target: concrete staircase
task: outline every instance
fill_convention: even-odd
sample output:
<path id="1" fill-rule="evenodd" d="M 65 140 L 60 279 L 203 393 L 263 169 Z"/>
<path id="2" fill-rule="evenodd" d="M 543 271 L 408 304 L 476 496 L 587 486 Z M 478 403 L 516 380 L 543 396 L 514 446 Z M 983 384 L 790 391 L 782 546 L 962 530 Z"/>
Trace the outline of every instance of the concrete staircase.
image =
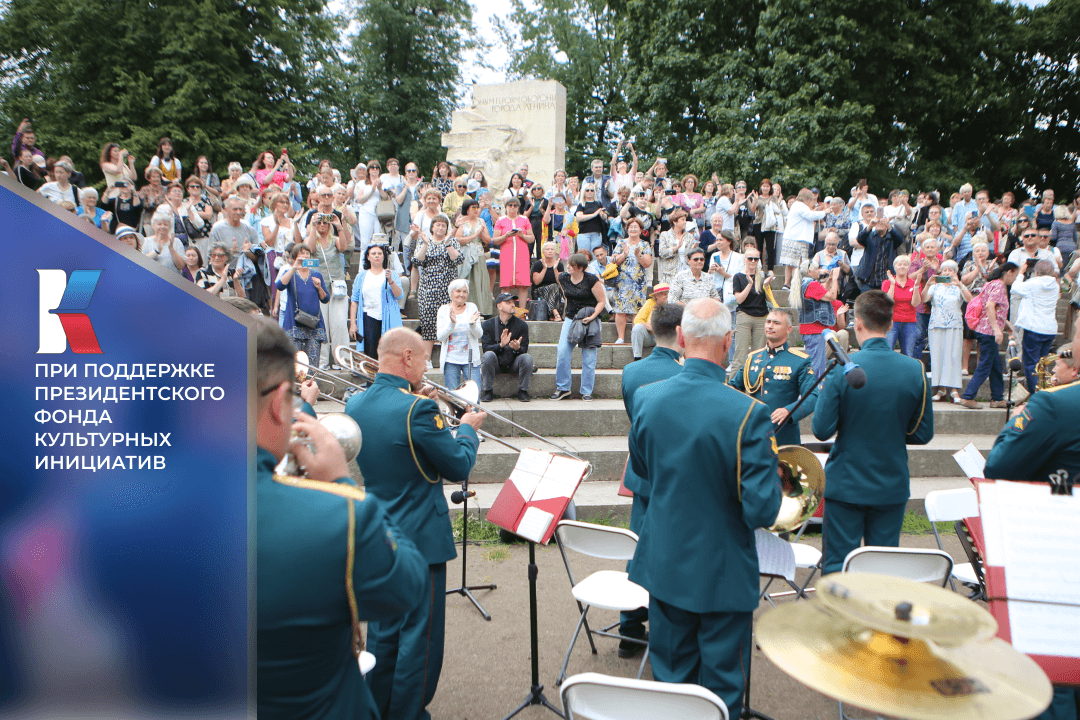
<path id="1" fill-rule="evenodd" d="M 593 464 L 593 473 L 576 495 L 579 517 L 628 514 L 630 501 L 615 494 L 626 461 L 629 424 L 621 398 L 621 369 L 633 359 L 629 344 L 615 345 L 616 331 L 614 323 L 606 322 L 601 332 L 605 345 L 599 349 L 593 402 L 583 403 L 578 395 L 581 361 L 579 350 L 573 356 L 572 396 L 559 402 L 546 399 L 555 391 L 555 368 L 560 322 L 530 322 L 530 352 L 537 366 L 530 389 L 533 401 L 525 404 L 514 399 L 517 391 L 517 378 L 502 374 L 495 379 L 495 400 L 484 407 L 574 451 Z M 909 447 L 909 469 L 912 480 L 912 507 L 921 510 L 921 501 L 928 491 L 968 486 L 951 454 L 970 442 L 986 455 L 1007 419 L 1005 410 L 969 410 L 947 403 L 934 403 L 935 437 L 929 445 Z M 491 440 L 481 444 L 470 487 L 478 492 L 472 506 L 486 512 L 516 462 L 517 453 Z M 488 432 L 511 441 L 515 446 L 551 450 L 550 446 L 531 437 L 498 418 L 489 415 L 484 427 Z M 432 360 L 435 367 L 426 377 L 441 383 L 437 345 Z M 813 442 L 810 417 L 801 422 L 803 442 Z M 340 405 L 322 401 L 317 407 L 318 412 L 339 412 Z M 1066 302 L 1062 300 L 1057 314 L 1062 334 Z M 777 301 L 786 302 L 786 292 L 776 288 Z M 793 329 L 791 342 L 798 345 L 798 332 Z M 415 327 L 416 320 L 405 320 L 406 326 Z M 448 498 L 454 486 L 445 487 Z M 988 383 L 980 391 L 988 394 Z"/>

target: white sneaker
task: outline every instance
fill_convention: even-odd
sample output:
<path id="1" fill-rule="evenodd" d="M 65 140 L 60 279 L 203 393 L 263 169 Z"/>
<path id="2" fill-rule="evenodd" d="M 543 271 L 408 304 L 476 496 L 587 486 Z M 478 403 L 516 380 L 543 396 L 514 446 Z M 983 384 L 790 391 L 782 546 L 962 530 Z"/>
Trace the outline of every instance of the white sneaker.
<path id="1" fill-rule="evenodd" d="M 429 359 L 426 364 L 426 368 L 427 370 L 431 370 L 433 369 L 433 365 Z"/>
<path id="2" fill-rule="evenodd" d="M 623 338 L 619 338 L 613 343 L 617 345 L 624 344 L 625 344 L 625 340 Z"/>

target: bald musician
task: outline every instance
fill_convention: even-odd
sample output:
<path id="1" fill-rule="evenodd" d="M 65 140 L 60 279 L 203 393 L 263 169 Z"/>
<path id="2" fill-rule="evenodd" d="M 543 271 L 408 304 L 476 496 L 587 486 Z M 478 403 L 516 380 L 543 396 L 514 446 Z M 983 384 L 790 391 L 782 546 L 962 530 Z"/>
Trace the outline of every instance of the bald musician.
<path id="1" fill-rule="evenodd" d="M 360 424 L 364 442 L 357 459 L 367 491 L 381 500 L 394 523 L 414 542 L 428 564 L 423 603 L 402 618 L 371 623 L 368 627 L 368 651 L 376 656 L 376 666 L 367 678 L 383 720 L 425 720 L 430 717 L 426 709 L 434 695 L 442 667 L 445 618 L 446 562 L 457 556 L 443 488 L 444 479 L 458 484 L 467 478 L 473 466 L 479 443 L 477 432 L 487 414 L 483 412 L 466 412 L 454 437 L 433 398 L 413 392 L 420 389 L 431 351 L 417 332 L 404 328 L 394 328 L 383 335 L 378 346 L 379 371 L 369 389 L 350 398 L 345 411 Z"/>
<path id="2" fill-rule="evenodd" d="M 385 619 L 403 614 L 422 603 L 428 568 L 418 549 L 388 519 L 381 503 L 351 484 L 342 447 L 311 415 L 293 413 L 294 346 L 280 326 L 263 317 L 256 324 L 258 374 L 257 435 L 257 558 L 259 577 L 257 596 L 257 710 L 259 718 L 329 718 L 375 720 L 379 717 L 372 695 L 361 675 L 357 661 L 358 621 Z M 274 467 L 291 449 L 306 472 L 307 480 L 274 477 Z M 315 449 L 289 442 L 294 428 L 305 433 Z M 352 567 L 352 588 L 346 584 L 348 567 Z"/>

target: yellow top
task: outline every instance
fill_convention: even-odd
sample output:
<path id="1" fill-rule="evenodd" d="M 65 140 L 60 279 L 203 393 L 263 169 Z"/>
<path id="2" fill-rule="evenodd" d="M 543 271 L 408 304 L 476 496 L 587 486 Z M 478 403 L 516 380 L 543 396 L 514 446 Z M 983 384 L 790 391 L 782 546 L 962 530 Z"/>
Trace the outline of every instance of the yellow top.
<path id="1" fill-rule="evenodd" d="M 650 322 L 652 313 L 656 306 L 656 302 L 654 298 L 650 297 L 644 304 L 635 316 L 633 322 L 634 325 Z"/>

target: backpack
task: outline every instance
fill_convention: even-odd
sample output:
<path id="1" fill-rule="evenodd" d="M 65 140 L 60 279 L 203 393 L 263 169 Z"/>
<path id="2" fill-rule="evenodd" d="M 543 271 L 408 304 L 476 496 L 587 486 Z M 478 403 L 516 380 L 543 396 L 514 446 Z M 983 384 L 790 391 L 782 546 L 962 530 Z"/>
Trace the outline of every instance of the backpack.
<path id="1" fill-rule="evenodd" d="M 984 308 L 984 301 L 983 294 L 981 293 L 972 298 L 968 303 L 965 311 L 964 318 L 968 328 L 974 331 L 976 327 L 979 323 L 983 314 Z"/>

